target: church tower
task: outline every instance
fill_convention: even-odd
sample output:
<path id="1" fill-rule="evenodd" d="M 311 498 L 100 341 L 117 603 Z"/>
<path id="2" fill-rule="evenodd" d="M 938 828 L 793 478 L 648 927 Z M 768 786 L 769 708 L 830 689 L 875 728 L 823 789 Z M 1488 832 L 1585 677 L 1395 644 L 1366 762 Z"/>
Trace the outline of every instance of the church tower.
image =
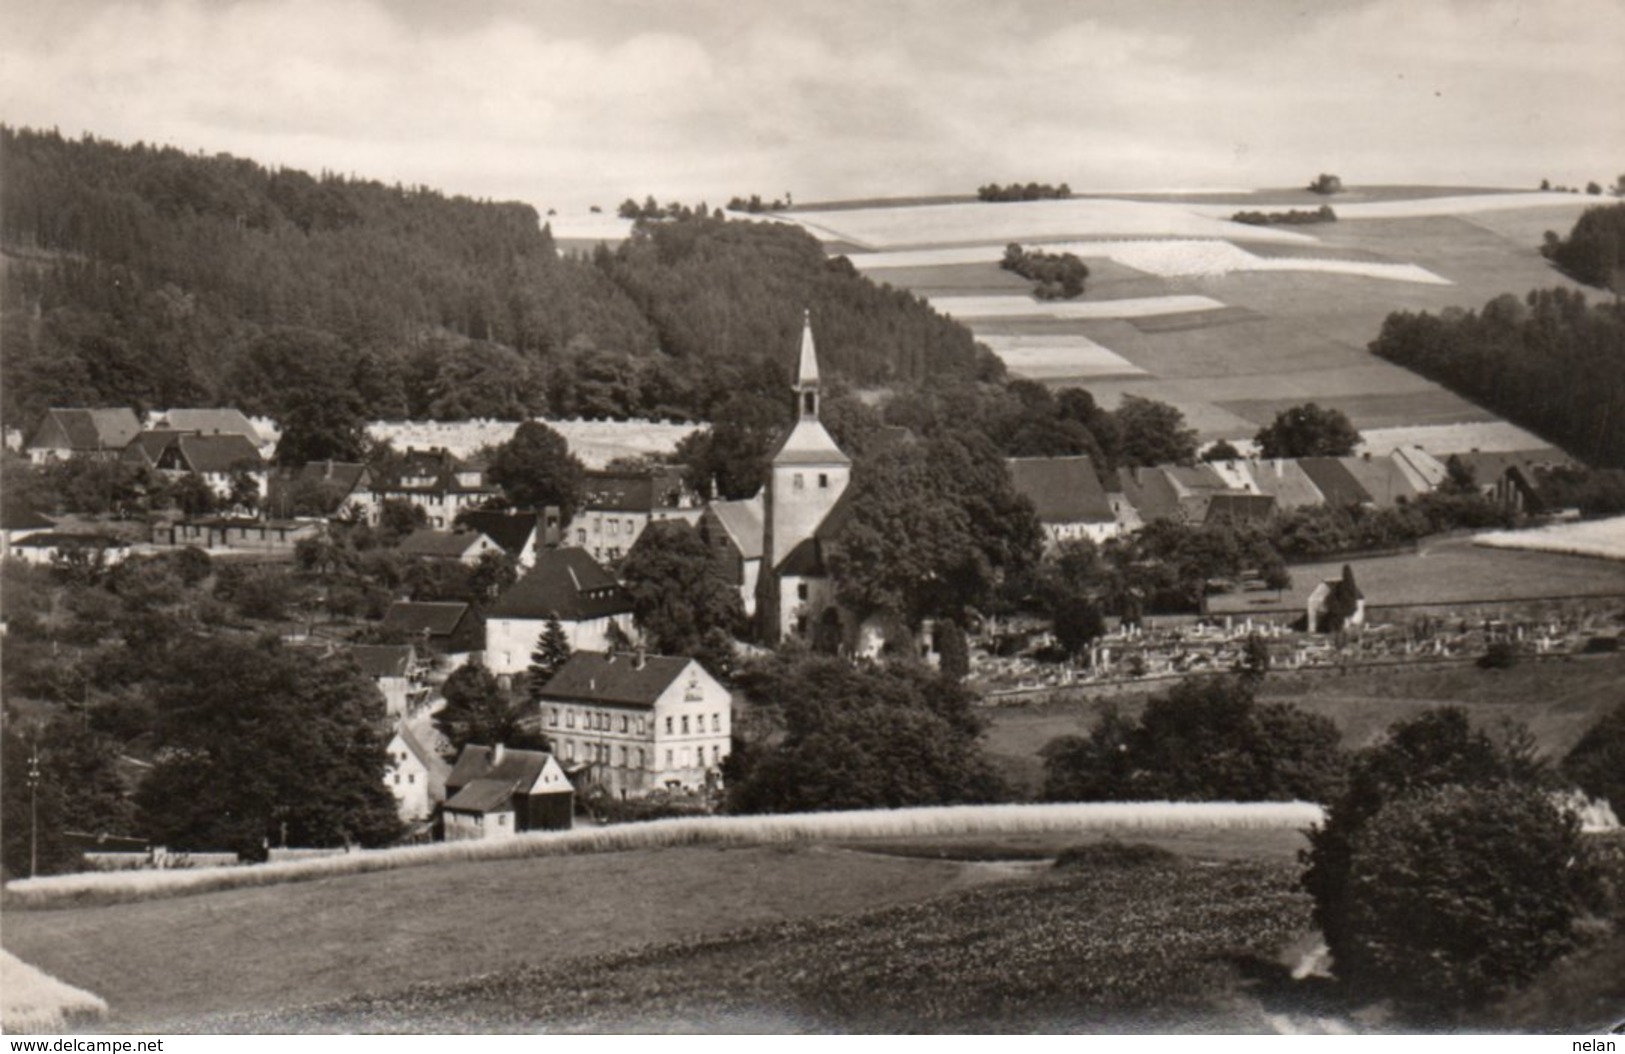
<path id="1" fill-rule="evenodd" d="M 794 389 L 798 420 L 771 459 L 770 477 L 764 494 L 763 594 L 757 608 L 767 620 L 767 638 L 772 641 L 804 630 L 807 619 L 819 613 L 811 609 L 827 602 L 829 587 L 813 543 L 814 535 L 850 483 L 851 463 L 820 422 L 821 381 L 809 317 L 805 317 Z"/>

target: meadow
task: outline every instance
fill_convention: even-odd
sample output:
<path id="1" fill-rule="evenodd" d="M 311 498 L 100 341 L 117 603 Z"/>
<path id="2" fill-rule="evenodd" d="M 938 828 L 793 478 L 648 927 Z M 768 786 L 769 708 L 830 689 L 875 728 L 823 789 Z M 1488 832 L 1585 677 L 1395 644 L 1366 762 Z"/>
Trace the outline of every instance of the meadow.
<path id="1" fill-rule="evenodd" d="M 98 1021 L 106 1014 L 107 1005 L 100 997 L 63 983 L 5 951 L 0 951 L 0 1031 L 13 1034 L 61 1032 L 81 1028 Z"/>
<path id="2" fill-rule="evenodd" d="M 1625 562 L 1625 516 L 1610 519 L 1552 525 L 1522 530 L 1492 532 L 1479 535 L 1474 539 L 1476 544 L 1487 547 L 1524 550 L 1595 557 Z"/>
<path id="3" fill-rule="evenodd" d="M 671 452 L 681 440 L 700 426 L 689 423 L 637 420 L 539 419 L 566 438 L 571 450 L 589 468 L 603 468 L 614 458 Z M 451 422 L 429 421 L 379 421 L 368 424 L 368 433 L 374 440 L 391 442 L 397 450 L 443 448 L 460 457 L 466 457 L 483 447 L 500 444 L 511 438 L 518 426 L 518 421 L 475 420 Z"/>

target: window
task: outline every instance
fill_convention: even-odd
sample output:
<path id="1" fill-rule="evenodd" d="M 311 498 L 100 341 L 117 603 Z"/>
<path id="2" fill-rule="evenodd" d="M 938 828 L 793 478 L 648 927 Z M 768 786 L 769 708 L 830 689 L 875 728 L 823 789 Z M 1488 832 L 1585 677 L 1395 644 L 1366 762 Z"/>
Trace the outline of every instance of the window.
<path id="1" fill-rule="evenodd" d="M 566 712 L 565 719 L 567 728 L 573 729 L 575 726 L 575 714 L 573 710 Z"/>
<path id="2" fill-rule="evenodd" d="M 628 758 L 628 752 L 626 746 L 619 747 L 620 766 L 624 768 L 627 764 Z"/>
<path id="3" fill-rule="evenodd" d="M 497 819 L 498 826 L 503 827 L 507 825 L 507 814 L 498 814 Z"/>
<path id="4" fill-rule="evenodd" d="M 690 721 L 688 716 L 684 715 L 681 719 L 681 725 L 682 733 L 686 735 L 690 730 Z"/>
<path id="5" fill-rule="evenodd" d="M 809 391 L 803 394 L 803 413 L 806 415 L 812 415 L 816 413 L 816 393 Z"/>
<path id="6" fill-rule="evenodd" d="M 415 774 L 408 774 L 407 781 L 409 785 L 415 785 Z"/>
<path id="7" fill-rule="evenodd" d="M 559 723 L 559 711 L 557 707 L 551 707 L 549 713 L 549 723 L 550 727 L 558 727 Z"/>
<path id="8" fill-rule="evenodd" d="M 818 478 L 818 485 L 820 489 L 828 489 L 829 485 L 829 476 L 825 473 L 819 473 Z"/>
<path id="9" fill-rule="evenodd" d="M 398 786 L 401 782 L 401 777 L 398 773 L 394 775 L 393 780 L 394 784 Z"/>
<path id="10" fill-rule="evenodd" d="M 712 762 L 714 766 L 720 763 L 720 745 L 712 745 Z"/>
<path id="11" fill-rule="evenodd" d="M 587 532 L 585 528 L 579 528 L 576 533 L 577 535 L 577 544 L 580 546 L 585 546 L 587 539 Z"/>
<path id="12" fill-rule="evenodd" d="M 802 473 L 795 473 L 792 478 L 792 488 L 799 491 L 804 489 L 804 477 Z"/>
<path id="13" fill-rule="evenodd" d="M 565 752 L 567 760 L 574 761 L 576 756 L 574 740 L 565 740 Z"/>
<path id="14" fill-rule="evenodd" d="M 646 718 L 639 716 L 637 724 L 637 730 L 639 735 L 647 735 L 647 722 Z"/>
<path id="15" fill-rule="evenodd" d="M 626 733 L 629 731 L 629 719 L 627 715 L 622 715 L 620 721 L 620 733 Z"/>
<path id="16" fill-rule="evenodd" d="M 805 582 L 800 582 L 797 586 L 797 595 L 798 599 L 804 601 L 809 598 L 809 585 Z"/>
<path id="17" fill-rule="evenodd" d="M 642 748 L 638 748 L 635 753 L 636 763 L 637 768 L 642 769 L 645 767 L 645 755 Z"/>
<path id="18" fill-rule="evenodd" d="M 668 715 L 665 719 L 665 732 L 669 735 L 673 733 L 673 718 Z"/>
<path id="19" fill-rule="evenodd" d="M 673 767 L 673 750 L 668 749 L 665 753 L 666 768 L 670 768 Z"/>
<path id="20" fill-rule="evenodd" d="M 712 730 L 715 732 L 720 732 L 721 728 L 720 713 L 714 713 L 712 716 Z"/>

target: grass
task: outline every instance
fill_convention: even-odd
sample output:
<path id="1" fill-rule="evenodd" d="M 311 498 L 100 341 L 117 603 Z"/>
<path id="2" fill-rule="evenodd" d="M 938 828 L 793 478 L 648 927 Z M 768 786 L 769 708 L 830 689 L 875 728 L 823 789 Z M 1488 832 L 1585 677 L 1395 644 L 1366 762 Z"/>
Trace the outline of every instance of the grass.
<path id="1" fill-rule="evenodd" d="M 63 983 L 5 951 L 0 951 L 0 1030 L 10 1034 L 66 1032 L 100 1019 L 107 1012 L 107 1004 L 98 996 Z"/>
<path id="2" fill-rule="evenodd" d="M 1477 536 L 1474 540 L 1477 545 L 1498 548 L 1507 548 L 1595 557 L 1625 561 L 1625 516 L 1612 519 L 1555 525 L 1524 530 L 1493 532 Z"/>
<path id="3" fill-rule="evenodd" d="M 1469 606 L 1476 602 L 1536 601 L 1546 598 L 1625 595 L 1625 566 L 1616 561 L 1573 555 L 1480 547 L 1470 538 L 1456 537 L 1428 542 L 1416 553 L 1354 561 L 1351 566 L 1369 606 L 1379 609 L 1402 605 Z M 1267 610 L 1303 611 L 1308 595 L 1319 582 L 1340 575 L 1344 560 L 1292 565 L 1292 584 L 1278 604 L 1275 593 L 1224 593 L 1209 598 L 1209 610 L 1216 615 L 1252 613 Z"/>
<path id="4" fill-rule="evenodd" d="M 1206 867 L 1156 857 L 1141 861 L 1114 854 L 1026 882 L 1005 883 L 836 919 L 794 922 L 567 963 L 506 970 L 485 976 L 267 1015 L 209 1023 L 226 1031 L 753 1031 L 1187 1031 L 1209 1027 L 1256 1032 L 1264 1022 L 1228 997 L 1239 987 L 1235 958 L 1268 958 L 1307 926 L 1307 898 L 1295 890 L 1295 867 L 1237 861 Z"/>
<path id="5" fill-rule="evenodd" d="M 5 889 L 8 908 L 47 908 L 86 903 L 109 903 L 170 897 L 449 863 L 551 857 L 692 845 L 713 846 L 802 843 L 859 838 L 1098 831 L 1136 831 L 1199 827 L 1236 829 L 1304 826 L 1319 819 L 1319 807 L 1303 803 L 1140 802 L 1120 803 L 970 805 L 753 816 L 685 817 L 559 832 L 530 833 L 499 841 L 455 842 L 377 850 L 244 867 L 221 867 L 163 871 L 81 873 L 12 881 Z"/>

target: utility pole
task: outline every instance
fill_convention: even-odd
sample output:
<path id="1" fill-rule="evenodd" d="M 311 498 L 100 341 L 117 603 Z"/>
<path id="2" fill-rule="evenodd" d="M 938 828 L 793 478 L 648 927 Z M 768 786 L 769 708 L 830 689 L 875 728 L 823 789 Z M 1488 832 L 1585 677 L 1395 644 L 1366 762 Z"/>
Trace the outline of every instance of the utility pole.
<path id="1" fill-rule="evenodd" d="M 37 739 L 32 743 L 27 780 L 30 796 L 30 878 L 36 877 L 37 871 L 37 792 L 41 777 L 37 744 Z"/>

